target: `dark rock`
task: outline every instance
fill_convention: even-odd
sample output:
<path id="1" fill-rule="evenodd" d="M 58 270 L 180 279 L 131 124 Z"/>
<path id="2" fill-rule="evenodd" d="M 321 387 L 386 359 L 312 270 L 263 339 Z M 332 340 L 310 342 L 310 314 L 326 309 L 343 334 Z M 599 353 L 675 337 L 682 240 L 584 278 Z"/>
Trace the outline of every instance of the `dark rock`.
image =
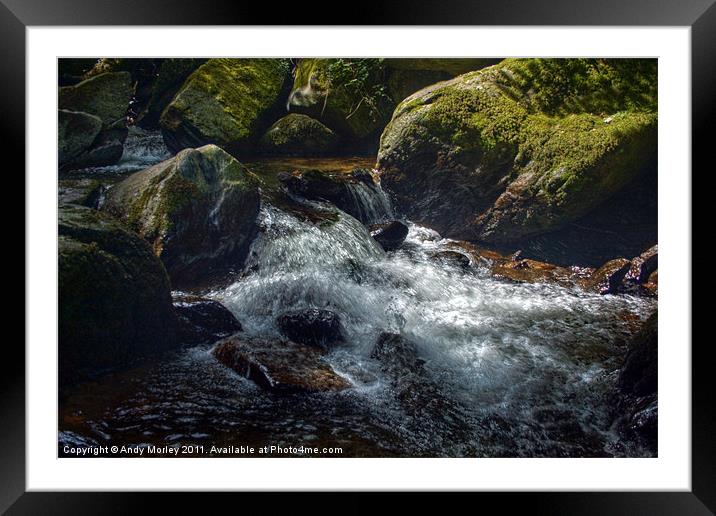
<path id="1" fill-rule="evenodd" d="M 84 177 L 83 179 L 60 179 L 58 182 L 58 198 L 59 204 L 76 204 L 97 209 L 99 201 L 106 187 L 101 181 Z"/>
<path id="2" fill-rule="evenodd" d="M 331 367 L 323 360 L 321 350 L 286 341 L 255 339 L 247 339 L 235 336 L 218 343 L 212 352 L 218 361 L 267 390 L 278 393 L 318 392 L 343 390 L 352 386 L 349 382 L 335 373 Z"/>
<path id="3" fill-rule="evenodd" d="M 145 170 L 133 174 L 109 190 L 102 208 L 121 219 L 150 243 L 165 265 L 175 287 L 186 287 L 204 278 L 240 267 L 248 252 L 248 248 L 257 231 L 257 220 L 260 204 L 259 189 L 255 178 L 239 162 L 214 144 L 196 149 L 186 149 L 170 159 Z"/>
<path id="4" fill-rule="evenodd" d="M 433 255 L 433 258 L 453 266 L 464 269 L 468 269 L 471 264 L 470 258 L 465 254 L 455 251 L 439 251 Z"/>
<path id="5" fill-rule="evenodd" d="M 64 110 L 58 110 L 58 154 L 59 164 L 62 165 L 70 161 L 78 156 L 91 147 L 95 139 L 102 129 L 102 120 L 98 117 L 87 113 Z"/>
<path id="6" fill-rule="evenodd" d="M 63 167 L 63 170 L 97 167 L 116 164 L 121 158 L 124 150 L 124 143 L 128 134 L 128 128 L 122 124 L 117 124 L 116 126 L 101 131 L 89 149 L 73 159 Z"/>
<path id="7" fill-rule="evenodd" d="M 141 127 L 152 129 L 158 128 L 161 114 L 170 103 L 185 81 L 194 71 L 207 60 L 202 58 L 166 58 L 160 63 L 157 72 L 156 80 L 151 84 L 146 106 L 139 114 L 137 122 Z"/>
<path id="8" fill-rule="evenodd" d="M 282 185 L 292 194 L 310 200 L 326 201 L 359 220 L 365 224 L 369 224 L 378 220 L 383 220 L 390 213 L 390 207 L 380 191 L 369 169 L 356 168 L 349 172 L 312 169 L 290 173 L 279 173 L 278 178 Z"/>
<path id="9" fill-rule="evenodd" d="M 397 334 L 385 332 L 381 333 L 375 346 L 371 352 L 371 358 L 381 361 L 382 369 L 387 372 L 391 372 L 397 375 L 401 375 L 407 372 L 420 372 L 424 365 L 425 361 L 418 356 L 417 348 L 414 343 Z"/>
<path id="10" fill-rule="evenodd" d="M 60 109 L 65 110 L 85 112 L 97 116 L 102 120 L 104 130 L 125 119 L 131 98 L 134 92 L 131 80 L 131 75 L 127 72 L 119 72 L 115 73 L 105 73 L 92 77 L 73 86 L 59 88 L 58 103 Z"/>
<path id="11" fill-rule="evenodd" d="M 647 282 L 650 276 L 658 268 L 658 246 L 656 244 L 639 256 L 632 259 L 630 268 L 625 278 L 627 282 L 632 282 L 638 284 L 643 284 Z"/>
<path id="12" fill-rule="evenodd" d="M 166 350 L 175 345 L 175 318 L 171 304 L 169 280 L 162 264 L 154 255 L 149 245 L 110 217 L 92 209 L 75 205 L 59 205 L 59 261 L 58 265 L 59 299 L 59 373 L 60 385 L 65 385 L 86 379 L 101 373 L 126 366 L 143 356 Z"/>
<path id="13" fill-rule="evenodd" d="M 627 354 L 617 380 L 618 398 L 616 410 L 618 422 L 618 428 L 628 436 L 635 438 L 655 453 L 657 449 L 658 425 L 658 315 L 656 311 L 635 335 L 630 342 Z"/>
<path id="14" fill-rule="evenodd" d="M 320 156 L 328 154 L 334 151 L 338 142 L 338 137 L 320 122 L 305 115 L 297 114 L 290 114 L 275 122 L 266 132 L 259 143 L 259 151 L 263 154 L 274 156 Z"/>
<path id="15" fill-rule="evenodd" d="M 329 310 L 311 308 L 303 310 L 285 313 L 277 317 L 277 323 L 282 333 L 292 340 L 298 343 L 311 346 L 327 347 L 343 340 L 339 315 Z"/>
<path id="16" fill-rule="evenodd" d="M 242 331 L 242 326 L 229 310 L 217 301 L 200 297 L 180 294 L 173 296 L 173 305 L 178 324 L 178 340 L 185 345 L 193 345 L 213 342 L 238 332 Z"/>
<path id="17" fill-rule="evenodd" d="M 602 294 L 613 294 L 619 292 L 623 287 L 623 281 L 631 266 L 631 261 L 623 258 L 618 258 L 608 262 L 594 272 L 590 278 L 585 283 L 586 288 Z"/>
<path id="18" fill-rule="evenodd" d="M 382 246 L 385 251 L 392 251 L 398 249 L 404 241 L 408 234 L 409 230 L 408 226 L 399 221 L 393 221 L 378 228 L 371 232 L 371 234 L 376 241 Z"/>
<path id="19" fill-rule="evenodd" d="M 92 58 L 60 58 L 58 61 L 58 82 L 59 86 L 64 86 L 73 85 L 80 82 L 85 79 L 86 73 L 96 65 L 98 59 Z"/>

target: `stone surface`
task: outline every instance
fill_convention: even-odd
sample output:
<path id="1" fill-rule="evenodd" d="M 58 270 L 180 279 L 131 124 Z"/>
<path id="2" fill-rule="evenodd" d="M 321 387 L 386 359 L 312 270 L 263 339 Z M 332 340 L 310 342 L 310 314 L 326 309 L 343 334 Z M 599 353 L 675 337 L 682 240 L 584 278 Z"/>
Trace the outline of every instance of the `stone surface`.
<path id="1" fill-rule="evenodd" d="M 491 244 L 505 244 L 559 229 L 587 214 L 641 176 L 655 160 L 657 124 L 656 105 L 656 66 L 654 60 L 554 59 L 507 59 L 496 65 L 428 87 L 405 99 L 396 109 L 381 138 L 378 162 L 383 188 L 391 192 L 404 216 L 433 228 L 446 237 L 484 241 Z M 613 94 L 607 97 L 602 94 L 607 87 Z"/>
<path id="2" fill-rule="evenodd" d="M 171 277 L 174 287 L 190 285 L 202 278 L 241 266 L 248 251 L 248 247 L 256 233 L 260 198 L 256 178 L 246 171 L 240 163 L 217 146 L 208 145 L 197 149 L 187 149 L 168 160 L 132 175 L 108 190 L 103 209 L 119 218 L 151 244 L 156 255 L 160 257 Z"/>
<path id="3" fill-rule="evenodd" d="M 623 287 L 623 281 L 631 266 L 631 261 L 623 258 L 618 258 L 608 262 L 594 272 L 590 278 L 586 282 L 585 287 L 601 294 L 614 294 L 619 292 Z"/>
<path id="4" fill-rule="evenodd" d="M 312 308 L 284 313 L 277 318 L 277 323 L 282 333 L 291 340 L 300 344 L 322 347 L 329 347 L 343 340 L 339 315 L 329 310 Z"/>
<path id="5" fill-rule="evenodd" d="M 210 144 L 216 144 L 235 156 L 250 153 L 258 140 L 283 106 L 279 105 L 288 85 L 288 65 L 285 59 L 229 59 L 209 59 L 189 76 L 161 115 L 160 123 L 166 144 L 174 152 Z"/>
<path id="6" fill-rule="evenodd" d="M 217 301 L 197 296 L 182 294 L 173 294 L 172 299 L 174 311 L 177 317 L 178 326 L 177 331 L 177 338 L 182 345 L 195 345 L 205 343 L 212 343 L 235 333 L 242 331 L 242 326 L 229 310 Z"/>
<path id="7" fill-rule="evenodd" d="M 59 294 L 59 376 L 61 386 L 129 365 L 144 356 L 166 350 L 175 345 L 175 320 L 171 304 L 169 280 L 162 264 L 153 254 L 149 245 L 110 217 L 89 208 L 73 205 L 59 205 L 59 255 L 58 272 Z"/>
<path id="8" fill-rule="evenodd" d="M 408 234 L 409 230 L 406 224 L 399 221 L 394 221 L 384 224 L 378 224 L 376 228 L 371 231 L 371 234 L 376 241 L 382 246 L 385 251 L 392 251 L 398 249 L 404 241 Z"/>
<path id="9" fill-rule="evenodd" d="M 243 376 L 250 379 L 264 389 L 280 394 L 338 391 L 348 388 L 352 385 L 336 373 L 322 358 L 322 352 L 316 348 L 304 346 L 287 341 L 255 339 L 247 339 L 235 336 L 218 343 L 212 352 L 217 360 Z"/>
<path id="10" fill-rule="evenodd" d="M 104 130 L 125 119 L 134 90 L 131 81 L 131 75 L 127 72 L 117 72 L 115 73 L 105 73 L 91 77 L 73 86 L 61 87 L 59 91 L 58 101 L 59 109 L 84 112 L 94 115 L 101 119 Z"/>
<path id="11" fill-rule="evenodd" d="M 335 133 L 318 121 L 305 115 L 297 114 L 290 114 L 275 122 L 266 132 L 259 143 L 259 151 L 263 154 L 271 156 L 305 156 L 309 157 L 326 155 L 335 152 L 339 139 Z"/>
<path id="12" fill-rule="evenodd" d="M 70 111 L 62 109 L 58 111 L 58 153 L 59 165 L 62 165 L 72 160 L 91 147 L 97 136 L 102 128 L 102 121 L 99 117 L 83 112 Z"/>

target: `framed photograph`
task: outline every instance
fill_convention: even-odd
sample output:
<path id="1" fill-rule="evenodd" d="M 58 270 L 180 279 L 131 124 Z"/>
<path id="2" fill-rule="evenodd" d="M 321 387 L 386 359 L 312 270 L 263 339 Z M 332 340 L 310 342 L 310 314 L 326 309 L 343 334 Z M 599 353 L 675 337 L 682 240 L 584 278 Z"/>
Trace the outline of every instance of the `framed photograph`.
<path id="1" fill-rule="evenodd" d="M 706 163 L 706 127 L 713 119 L 715 6 L 711 0 L 582 7 L 513 1 L 510 8 L 459 2 L 430 9 L 398 4 L 364 9 L 349 25 L 317 24 L 303 13 L 289 25 L 276 25 L 271 12 L 249 14 L 223 2 L 114 5 L 67 0 L 51 4 L 2 0 L 0 15 L 7 91 L 2 97 L 6 140 L 25 170 L 26 347 L 3 382 L 2 509 L 12 514 L 36 513 L 51 502 L 59 513 L 128 512 L 142 502 L 134 495 L 96 491 L 530 491 L 517 502 L 550 514 L 555 503 L 571 514 L 712 513 L 716 508 L 711 380 L 707 350 L 692 345 L 692 168 Z"/>

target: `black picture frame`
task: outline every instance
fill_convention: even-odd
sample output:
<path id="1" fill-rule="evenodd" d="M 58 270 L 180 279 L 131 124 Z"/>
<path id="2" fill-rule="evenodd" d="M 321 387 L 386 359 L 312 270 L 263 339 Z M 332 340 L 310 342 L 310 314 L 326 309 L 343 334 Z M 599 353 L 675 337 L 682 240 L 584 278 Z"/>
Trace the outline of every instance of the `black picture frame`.
<path id="1" fill-rule="evenodd" d="M 79 25 L 275 25 L 290 24 L 327 25 L 467 25 L 686 26 L 691 28 L 692 111 L 692 169 L 702 168 L 705 175 L 714 167 L 708 128 L 714 123 L 716 83 L 716 0 L 603 0 L 596 2 L 561 0 L 423 1 L 363 2 L 352 11 L 340 15 L 335 4 L 316 0 L 305 8 L 280 13 L 279 4 L 244 3 L 232 1 L 146 0 L 0 0 L 0 61 L 2 68 L 0 124 L 5 149 L 23 149 L 25 136 L 25 31 L 28 26 Z M 709 338 L 692 346 L 692 492 L 597 493 L 483 493 L 481 501 L 499 502 L 501 510 L 519 508 L 540 514 L 716 514 L 716 425 L 712 395 L 714 388 L 713 361 L 709 360 L 712 343 Z M 124 514 L 138 512 L 147 507 L 147 494 L 119 493 L 27 493 L 25 489 L 25 354 L 15 338 L 5 340 L 4 374 L 0 375 L 0 510 L 13 514 Z M 374 503 L 373 495 L 352 494 L 353 501 L 342 503 L 348 512 L 366 513 Z M 152 494 L 168 513 L 173 504 L 189 511 L 185 494 Z M 12 168 L 18 191 L 24 192 L 24 152 L 15 151 L 16 164 Z M 692 244 L 691 270 L 706 269 L 706 254 L 693 254 L 697 246 L 709 245 L 705 242 Z M 700 220 L 695 211 L 697 195 L 707 195 L 704 189 L 695 189 L 692 182 L 692 221 Z M 693 302 L 692 321 L 698 321 L 709 305 Z M 260 501 L 268 511 L 285 502 L 282 496 Z M 290 497 L 295 511 L 302 496 Z M 321 505 L 329 507 L 335 504 L 328 498 L 322 498 Z M 242 494 L 242 507 L 253 495 Z M 688 346 L 689 341 L 670 344 Z M 412 502 L 422 504 L 419 495 Z M 17 233 L 21 229 L 14 216 Z"/>

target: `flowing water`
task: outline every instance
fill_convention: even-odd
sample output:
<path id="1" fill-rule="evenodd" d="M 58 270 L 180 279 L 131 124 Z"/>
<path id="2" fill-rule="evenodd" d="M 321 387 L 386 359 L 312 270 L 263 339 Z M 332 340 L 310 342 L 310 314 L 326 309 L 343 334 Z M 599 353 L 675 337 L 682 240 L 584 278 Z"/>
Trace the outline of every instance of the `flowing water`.
<path id="1" fill-rule="evenodd" d="M 340 315 L 346 339 L 325 357 L 335 371 L 353 384 L 343 392 L 276 396 L 214 361 L 209 345 L 178 351 L 133 370 L 112 375 L 78 388 L 60 403 L 60 443 L 182 444 L 315 446 L 340 447 L 345 456 L 637 456 L 649 453 L 621 440 L 611 428 L 611 398 L 624 351 L 624 340 L 633 330 L 633 320 L 644 320 L 656 306 L 654 300 L 629 296 L 604 296 L 546 283 L 520 284 L 494 278 L 484 264 L 474 261 L 468 269 L 436 260 L 432 255 L 451 243 L 433 231 L 411 223 L 406 243 L 396 252 L 384 253 L 360 221 L 329 206 L 309 202 L 312 209 L 334 211 L 338 220 L 318 225 L 266 203 L 260 213 L 260 232 L 252 247 L 245 271 L 235 282 L 203 293 L 227 305 L 250 336 L 280 337 L 275 318 L 285 311 L 312 307 L 329 309 Z M 414 354 L 406 362 L 372 358 L 370 354 L 382 332 L 399 334 L 414 344 Z M 389 202 L 380 189 L 356 189 L 355 197 L 369 219 L 380 220 L 394 217 Z"/>

